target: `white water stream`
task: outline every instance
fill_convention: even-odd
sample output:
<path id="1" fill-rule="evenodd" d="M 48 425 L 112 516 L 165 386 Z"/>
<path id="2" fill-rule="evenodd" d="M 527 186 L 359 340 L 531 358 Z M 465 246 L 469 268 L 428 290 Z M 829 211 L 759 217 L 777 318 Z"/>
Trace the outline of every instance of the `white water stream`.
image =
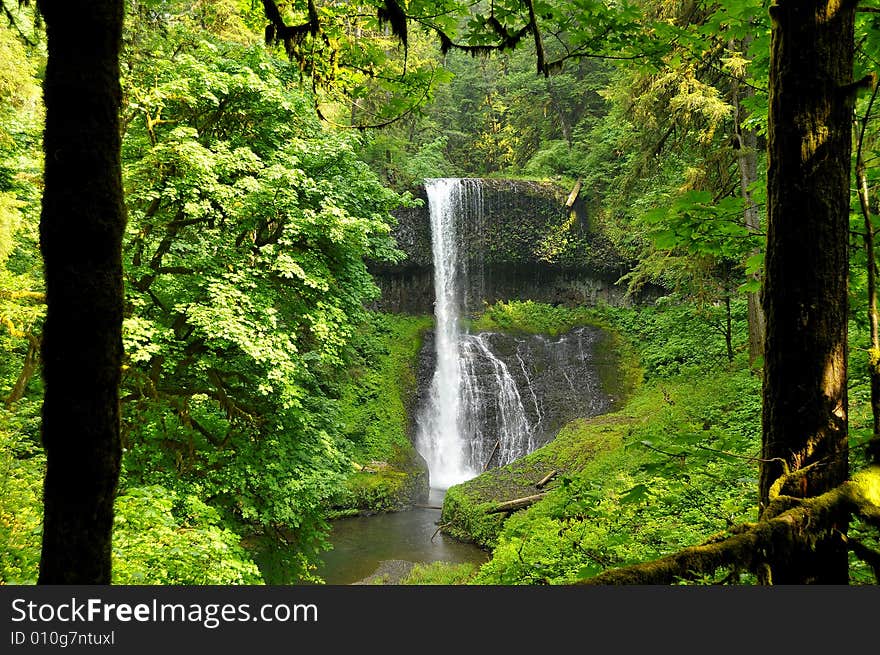
<path id="1" fill-rule="evenodd" d="M 462 253 L 460 224 L 482 226 L 483 198 L 481 180 L 444 178 L 426 180 L 431 226 L 434 269 L 436 366 L 427 401 L 421 412 L 417 436 L 417 448 L 428 463 L 431 487 L 443 489 L 478 475 L 491 461 L 504 465 L 534 449 L 533 428 L 526 415 L 519 390 L 506 364 L 493 353 L 485 334 L 472 335 L 462 331 L 463 278 L 467 273 L 468 263 Z"/>

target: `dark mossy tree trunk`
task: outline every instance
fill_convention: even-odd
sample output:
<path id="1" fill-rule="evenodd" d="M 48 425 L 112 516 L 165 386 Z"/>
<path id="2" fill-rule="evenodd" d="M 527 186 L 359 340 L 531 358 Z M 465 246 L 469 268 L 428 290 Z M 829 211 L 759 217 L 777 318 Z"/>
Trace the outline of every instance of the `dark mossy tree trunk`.
<path id="1" fill-rule="evenodd" d="M 770 10 L 773 21 L 770 82 L 768 198 L 768 235 L 763 305 L 766 317 L 765 365 L 763 399 L 763 459 L 760 486 L 762 510 L 766 516 L 773 485 L 784 474 L 783 461 L 791 472 L 811 467 L 782 487 L 782 494 L 803 497 L 817 495 L 842 483 L 848 476 L 847 427 L 847 285 L 850 190 L 851 130 L 854 92 L 852 81 L 855 0 L 779 0 Z M 846 514 L 812 548 L 807 544 L 796 552 L 767 553 L 773 583 L 847 583 L 847 552 L 840 535 L 847 530 Z"/>
<path id="2" fill-rule="evenodd" d="M 46 122 L 44 137 L 45 184 L 40 225 L 40 244 L 45 266 L 47 314 L 43 333 L 42 356 L 45 387 L 42 434 L 48 463 L 44 487 L 44 523 L 39 578 L 41 584 L 109 584 L 111 577 L 111 539 L 114 494 L 118 480 L 121 453 L 118 396 L 122 350 L 121 335 L 123 300 L 121 245 L 125 222 L 121 181 L 119 110 L 121 100 L 118 59 L 123 19 L 123 0 L 40 0 L 38 5 L 47 26 L 48 60 L 44 83 Z"/>

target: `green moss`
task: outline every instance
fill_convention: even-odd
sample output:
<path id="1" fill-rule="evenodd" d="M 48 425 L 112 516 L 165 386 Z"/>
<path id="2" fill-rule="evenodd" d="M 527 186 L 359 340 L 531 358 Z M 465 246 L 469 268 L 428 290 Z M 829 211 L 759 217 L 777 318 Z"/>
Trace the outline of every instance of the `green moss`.
<path id="1" fill-rule="evenodd" d="M 416 388 L 416 367 L 424 331 L 433 324 L 430 317 L 370 313 L 355 342 L 358 358 L 341 387 L 340 402 L 340 420 L 355 468 L 345 483 L 343 492 L 332 500 L 332 515 L 354 509 L 370 512 L 397 510 L 412 502 L 426 484 L 426 472 L 422 461 L 409 439 L 410 425 Z"/>
<path id="2" fill-rule="evenodd" d="M 553 489 L 576 473 L 583 470 L 601 453 L 620 447 L 634 419 L 622 412 L 586 419 L 577 419 L 565 425 L 554 440 L 542 448 L 506 466 L 490 470 L 467 482 L 449 489 L 444 500 L 441 522 L 445 532 L 463 541 L 472 541 L 484 547 L 495 547 L 506 517 L 502 514 L 487 514 L 498 502 L 533 495 L 540 492 L 534 485 L 552 471 L 558 472 L 556 477 L 545 489 Z"/>
<path id="3" fill-rule="evenodd" d="M 349 371 L 349 378 L 342 386 L 340 397 L 342 432 L 351 443 L 353 459 L 362 463 L 373 460 L 387 461 L 395 465 L 407 465 L 412 445 L 408 438 L 409 413 L 416 384 L 416 365 L 424 331 L 432 325 L 432 317 L 371 313 L 357 338 L 356 345 L 360 359 Z"/>
<path id="4" fill-rule="evenodd" d="M 346 479 L 343 494 L 335 499 L 334 517 L 355 515 L 359 511 L 376 512 L 398 511 L 410 503 L 409 496 L 410 473 L 388 468 L 377 472 L 363 471 L 354 473 Z"/>
<path id="5" fill-rule="evenodd" d="M 456 564 L 448 562 L 434 562 L 427 564 L 416 564 L 410 573 L 400 583 L 407 585 L 456 585 L 467 584 L 474 576 L 478 568 L 476 564 L 468 562 Z"/>

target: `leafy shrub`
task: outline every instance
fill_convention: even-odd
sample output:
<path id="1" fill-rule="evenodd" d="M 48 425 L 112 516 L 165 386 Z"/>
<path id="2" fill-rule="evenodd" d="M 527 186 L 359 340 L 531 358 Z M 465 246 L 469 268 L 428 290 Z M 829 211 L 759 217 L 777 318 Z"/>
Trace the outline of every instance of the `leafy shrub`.
<path id="1" fill-rule="evenodd" d="M 39 403 L 24 400 L 17 403 L 15 413 L 0 410 L 0 584 L 32 584 L 36 582 L 39 564 L 42 521 L 42 486 L 45 467 L 45 456 L 39 443 Z"/>
<path id="2" fill-rule="evenodd" d="M 192 585 L 225 584 L 262 584 L 259 570 L 241 544 L 241 537 L 222 525 L 220 514 L 193 495 L 182 496 L 171 490 L 158 486 L 131 488 L 117 498 L 113 545 L 113 583 L 118 584 L 169 584 Z"/>

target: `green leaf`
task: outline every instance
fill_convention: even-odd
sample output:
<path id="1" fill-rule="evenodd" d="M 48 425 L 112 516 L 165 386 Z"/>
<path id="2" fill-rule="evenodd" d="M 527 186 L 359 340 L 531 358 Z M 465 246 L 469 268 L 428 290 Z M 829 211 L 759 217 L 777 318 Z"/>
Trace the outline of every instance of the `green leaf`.
<path id="1" fill-rule="evenodd" d="M 746 259 L 745 266 L 745 271 L 746 275 L 751 275 L 757 273 L 764 268 L 765 253 L 762 251 L 753 254 Z"/>
<path id="2" fill-rule="evenodd" d="M 756 293 L 760 292 L 761 288 L 761 281 L 752 279 L 742 284 L 737 288 L 740 293 Z"/>
<path id="3" fill-rule="evenodd" d="M 604 571 L 603 567 L 595 563 L 591 562 L 581 567 L 575 576 L 579 579 L 585 579 L 594 577 Z"/>
<path id="4" fill-rule="evenodd" d="M 638 484 L 621 494 L 620 501 L 623 504 L 633 504 L 645 501 L 649 498 L 649 489 L 647 485 L 643 484 Z"/>

